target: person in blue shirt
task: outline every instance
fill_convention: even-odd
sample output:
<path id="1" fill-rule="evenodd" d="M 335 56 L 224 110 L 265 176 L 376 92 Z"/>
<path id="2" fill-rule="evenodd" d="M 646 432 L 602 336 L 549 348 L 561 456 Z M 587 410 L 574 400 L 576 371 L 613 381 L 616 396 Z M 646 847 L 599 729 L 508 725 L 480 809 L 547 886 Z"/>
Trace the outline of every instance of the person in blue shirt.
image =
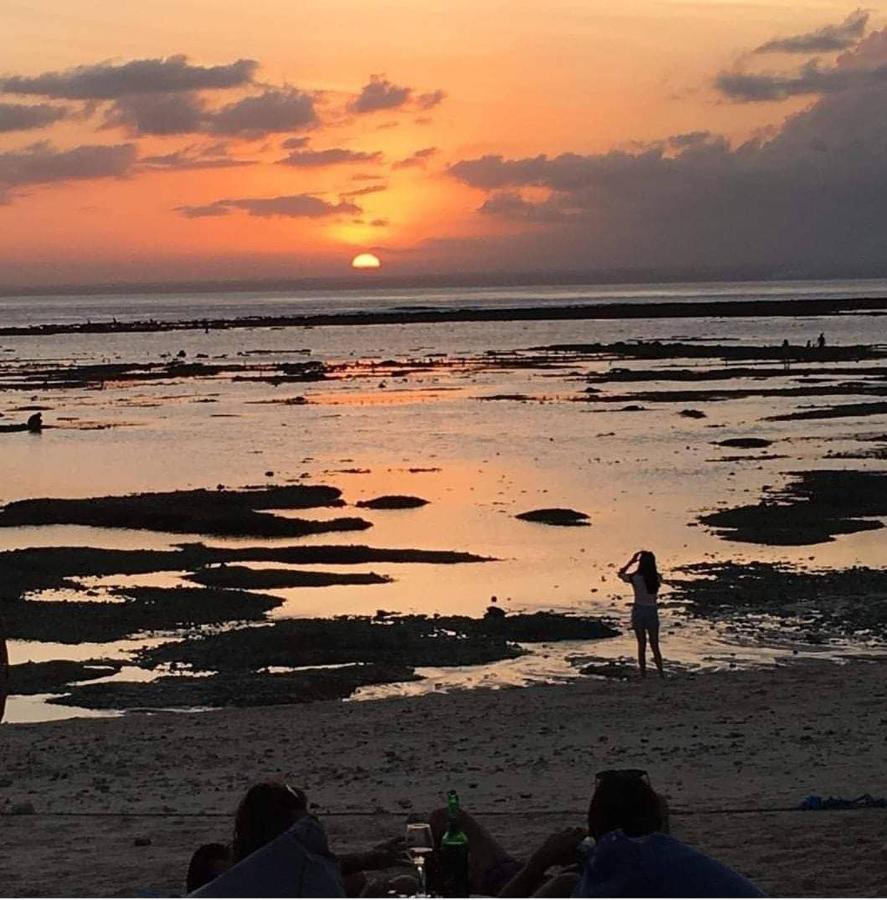
<path id="1" fill-rule="evenodd" d="M 645 771 L 631 769 L 600 772 L 588 812 L 588 837 L 582 842 L 576 829 L 566 829 L 549 837 L 505 887 L 498 896 L 601 897 L 763 897 L 763 893 L 746 878 L 732 869 L 669 835 L 666 805 L 650 786 Z M 547 879 L 549 868 L 575 863 L 578 854 L 580 858 L 578 870 L 565 871 Z"/>
<path id="2" fill-rule="evenodd" d="M 596 840 L 581 869 L 580 878 L 573 895 L 579 897 L 759 897 L 765 895 L 746 878 L 732 869 L 664 832 L 666 826 L 662 801 L 639 770 L 614 770 L 600 775 L 588 812 L 589 832 Z"/>

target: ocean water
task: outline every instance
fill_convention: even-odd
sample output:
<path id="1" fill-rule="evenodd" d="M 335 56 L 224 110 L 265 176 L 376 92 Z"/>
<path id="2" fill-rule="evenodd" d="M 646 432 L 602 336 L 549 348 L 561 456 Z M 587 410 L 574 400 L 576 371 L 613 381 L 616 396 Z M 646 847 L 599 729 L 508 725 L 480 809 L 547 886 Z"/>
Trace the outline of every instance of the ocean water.
<path id="1" fill-rule="evenodd" d="M 655 550 L 666 575 L 684 564 L 712 560 L 764 560 L 819 567 L 885 564 L 884 536 L 870 531 L 812 547 L 767 547 L 725 542 L 694 522 L 701 510 L 757 500 L 765 486 L 779 486 L 795 470 L 842 465 L 824 454 L 853 445 L 854 434 L 884 430 L 884 417 L 771 422 L 766 417 L 807 406 L 872 400 L 871 396 L 753 398 L 694 403 L 707 417 L 689 420 L 677 414 L 687 403 L 646 403 L 644 412 L 623 412 L 621 403 L 583 402 L 584 376 L 614 366 L 700 366 L 700 360 L 567 361 L 562 368 L 484 365 L 484 356 L 553 344 L 661 339 L 730 344 L 801 344 L 825 331 L 830 344 L 873 343 L 881 320 L 861 314 L 836 317 L 648 319 L 341 326 L 120 334 L 0 337 L 0 409 L 6 421 L 18 421 L 22 405 L 47 406 L 45 433 L 2 435 L 0 502 L 38 496 L 81 497 L 151 490 L 283 483 L 292 479 L 338 486 L 349 503 L 384 493 L 414 494 L 431 501 L 424 509 L 359 512 L 374 524 L 367 532 L 305 538 L 304 542 L 462 550 L 495 557 L 497 562 L 457 566 L 375 564 L 372 568 L 395 577 L 391 584 L 273 591 L 286 601 L 271 617 L 369 614 L 378 611 L 481 614 L 493 595 L 508 610 L 551 609 L 609 616 L 626 625 L 629 598 L 613 573 L 639 546 Z M 887 296 L 887 281 L 502 289 L 169 296 L 0 298 L 2 324 L 144 319 L 166 320 L 425 306 L 514 306 L 621 301 Z M 101 388 L 10 388 L 7 384 L 36 365 L 163 361 L 182 352 L 191 360 L 269 365 L 311 359 L 347 366 L 337 379 L 281 386 L 216 377 L 108 383 Z M 663 643 L 666 658 L 692 668 L 758 664 L 794 654 L 836 655 L 872 652 L 867 643 L 801 648 L 772 630 L 756 644 L 665 611 Z M 611 641 L 545 647 L 518 661 L 471 669 L 428 671 L 424 682 L 362 691 L 360 697 L 571 677 L 570 656 L 630 657 L 634 641 L 626 635 Z M 3 530 L 4 548 L 55 545 L 169 547 L 188 536 L 62 526 Z M 12 661 L 128 655 L 145 638 L 111 645 L 11 643 Z M 713 441 L 751 435 L 772 439 L 779 458 L 731 463 Z M 588 512 L 588 528 L 552 528 L 518 521 L 515 513 L 555 505 Z M 36 698 L 12 699 L 10 717 L 18 721 L 83 714 Z M 438 365 L 402 376 L 375 376 L 371 362 L 435 360 Z M 667 382 L 601 385 L 608 394 L 662 388 Z M 176 584 L 181 573 L 161 573 L 137 583 Z M 96 579 L 88 584 L 100 593 L 124 579 Z M 755 387 L 759 381 L 736 378 L 729 387 Z M 116 678 L 150 677 L 129 668 Z M 298 395 L 308 400 L 303 406 L 284 403 Z M 484 398 L 521 394 L 523 401 Z M 342 512 L 317 510 L 318 518 Z"/>
<path id="2" fill-rule="evenodd" d="M 6 326 L 84 322 L 173 321 L 189 319 L 391 311 L 396 310 L 562 306 L 604 303 L 707 302 L 725 300 L 821 299 L 887 296 L 887 279 L 857 279 L 853 280 L 727 282 L 608 285 L 536 285 L 525 287 L 381 288 L 338 290 L 310 289 L 270 291 L 231 291 L 180 293 L 112 293 L 96 295 L 63 294 L 59 295 L 0 296 L 0 323 Z"/>

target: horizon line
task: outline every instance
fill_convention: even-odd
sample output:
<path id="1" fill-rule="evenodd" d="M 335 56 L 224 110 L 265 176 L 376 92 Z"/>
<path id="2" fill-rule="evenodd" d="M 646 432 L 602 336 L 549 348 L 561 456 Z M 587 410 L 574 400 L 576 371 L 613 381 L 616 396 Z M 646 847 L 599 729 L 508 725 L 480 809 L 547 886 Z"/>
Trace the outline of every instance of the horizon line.
<path id="1" fill-rule="evenodd" d="M 725 267 L 682 269 L 664 269 L 646 268 L 630 269 L 495 271 L 466 273 L 384 274 L 375 271 L 347 276 L 317 276 L 274 278 L 187 279 L 44 283 L 20 285 L 0 283 L 0 297 L 72 295 L 111 295 L 121 293 L 153 294 L 266 291 L 271 292 L 295 290 L 339 290 L 453 287 L 528 287 L 546 285 L 587 285 L 591 286 L 768 282 L 786 282 L 852 280 L 872 280 L 887 277 L 887 265 L 872 271 L 807 270 L 779 271 L 769 267 L 733 269 Z"/>

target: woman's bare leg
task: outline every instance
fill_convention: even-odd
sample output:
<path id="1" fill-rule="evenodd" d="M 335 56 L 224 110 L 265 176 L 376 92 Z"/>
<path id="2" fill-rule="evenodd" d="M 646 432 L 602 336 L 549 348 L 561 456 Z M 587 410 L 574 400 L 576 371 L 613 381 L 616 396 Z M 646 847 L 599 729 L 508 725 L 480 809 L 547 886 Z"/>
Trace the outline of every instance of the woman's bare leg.
<path id="1" fill-rule="evenodd" d="M 659 642 L 659 627 L 657 625 L 649 629 L 649 633 L 650 645 L 655 664 L 658 670 L 660 677 L 664 677 L 663 662 Z"/>
<path id="2" fill-rule="evenodd" d="M 459 824 L 467 836 L 470 849 L 469 860 L 469 876 L 472 892 L 479 893 L 484 886 L 486 876 L 489 871 L 511 857 L 507 852 L 480 822 L 464 810 L 460 810 Z M 437 809 L 430 814 L 429 821 L 435 841 L 435 846 L 439 847 L 441 838 L 446 830 L 448 822 L 448 814 L 446 809 Z M 434 866 L 437 860 L 429 857 L 430 864 Z"/>
<path id="3" fill-rule="evenodd" d="M 579 876 L 574 873 L 563 873 L 554 876 L 547 881 L 535 892 L 530 896 L 535 897 L 571 897 L 579 881 Z"/>
<path id="4" fill-rule="evenodd" d="M 635 627 L 635 632 L 638 650 L 638 662 L 640 673 L 642 677 L 646 677 L 646 631 L 641 627 Z"/>

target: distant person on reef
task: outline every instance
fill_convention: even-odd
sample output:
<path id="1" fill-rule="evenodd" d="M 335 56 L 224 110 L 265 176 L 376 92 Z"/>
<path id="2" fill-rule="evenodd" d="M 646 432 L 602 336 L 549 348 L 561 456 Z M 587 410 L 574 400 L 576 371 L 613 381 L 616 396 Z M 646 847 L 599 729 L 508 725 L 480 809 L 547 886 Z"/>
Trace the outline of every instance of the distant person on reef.
<path id="1" fill-rule="evenodd" d="M 8 655 L 4 631 L 2 621 L 0 621 L 0 723 L 2 723 L 4 717 L 6 700 L 8 693 L 9 667 Z"/>
<path id="2" fill-rule="evenodd" d="M 826 345 L 826 339 L 824 333 L 820 333 L 820 334 L 817 340 L 817 345 L 819 349 L 824 349 Z"/>
<path id="3" fill-rule="evenodd" d="M 789 341 L 785 338 L 781 346 L 782 350 L 783 364 L 784 371 L 788 371 L 790 368 L 790 355 L 791 353 Z"/>
<path id="4" fill-rule="evenodd" d="M 631 616 L 631 624 L 637 639 L 639 669 L 642 677 L 646 677 L 646 647 L 648 637 L 655 664 L 661 677 L 665 677 L 659 643 L 659 622 L 657 602 L 661 579 L 657 569 L 655 555 L 650 551 L 642 550 L 636 552 L 631 558 L 618 572 L 618 578 L 632 586 L 634 594 Z"/>

